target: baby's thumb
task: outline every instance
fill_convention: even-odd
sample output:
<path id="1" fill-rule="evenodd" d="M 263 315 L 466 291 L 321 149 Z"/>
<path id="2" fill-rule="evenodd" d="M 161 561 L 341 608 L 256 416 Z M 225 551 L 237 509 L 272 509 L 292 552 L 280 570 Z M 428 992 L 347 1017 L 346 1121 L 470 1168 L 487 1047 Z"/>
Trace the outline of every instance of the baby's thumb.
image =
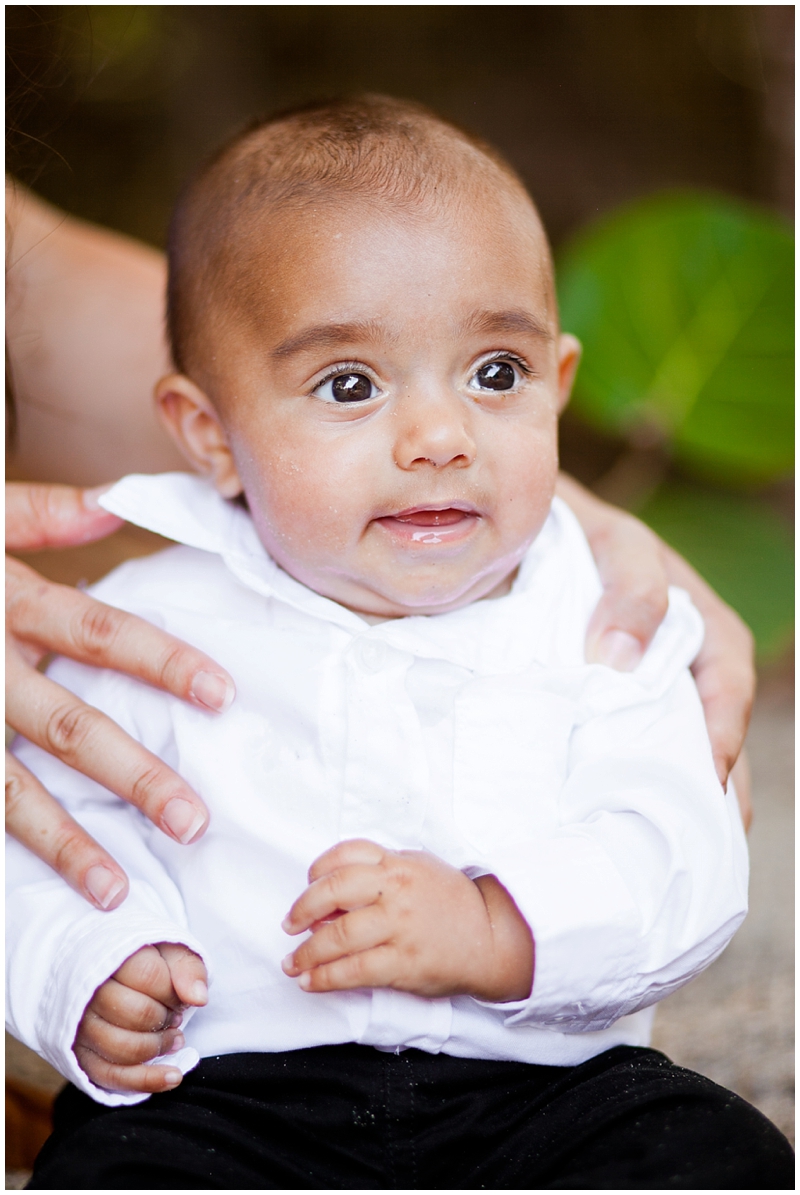
<path id="1" fill-rule="evenodd" d="M 199 956 L 181 944 L 161 943 L 158 948 L 169 969 L 175 994 L 184 1005 L 201 1006 L 206 1004 L 208 999 L 207 973 L 205 965 Z"/>

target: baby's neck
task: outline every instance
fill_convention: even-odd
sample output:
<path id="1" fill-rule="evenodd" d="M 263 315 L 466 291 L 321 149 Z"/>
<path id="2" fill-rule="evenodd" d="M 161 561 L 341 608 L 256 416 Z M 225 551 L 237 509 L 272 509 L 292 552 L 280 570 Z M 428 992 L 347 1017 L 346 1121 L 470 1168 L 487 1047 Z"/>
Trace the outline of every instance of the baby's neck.
<path id="1" fill-rule="evenodd" d="M 477 600 L 482 601 L 505 597 L 511 590 L 518 573 L 518 566 L 492 590 Z M 376 625 L 386 621 L 393 621 L 397 616 L 381 616 L 354 609 L 353 612 L 358 614 L 364 621 L 371 625 Z"/>

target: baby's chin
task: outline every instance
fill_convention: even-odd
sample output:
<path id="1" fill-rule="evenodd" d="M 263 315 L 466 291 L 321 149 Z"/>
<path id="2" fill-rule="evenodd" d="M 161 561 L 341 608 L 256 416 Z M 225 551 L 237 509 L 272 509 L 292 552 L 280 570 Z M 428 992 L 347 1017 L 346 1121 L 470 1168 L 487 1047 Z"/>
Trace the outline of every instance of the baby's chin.
<path id="1" fill-rule="evenodd" d="M 365 588 L 362 592 L 347 596 L 349 600 L 334 599 L 369 621 L 377 622 L 389 619 L 416 616 L 427 616 L 452 612 L 480 600 L 503 597 L 510 592 L 518 570 L 518 560 L 514 560 L 507 568 L 478 578 L 473 577 L 459 584 L 414 587 L 408 586 Z"/>

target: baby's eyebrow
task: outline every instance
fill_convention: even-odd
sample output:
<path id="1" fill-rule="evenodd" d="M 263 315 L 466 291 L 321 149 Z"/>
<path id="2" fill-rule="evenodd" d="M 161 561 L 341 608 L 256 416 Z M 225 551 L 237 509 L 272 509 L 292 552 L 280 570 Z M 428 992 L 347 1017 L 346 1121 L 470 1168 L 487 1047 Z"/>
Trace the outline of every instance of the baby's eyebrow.
<path id="1" fill-rule="evenodd" d="M 553 332 L 546 324 L 524 309 L 515 308 L 506 310 L 497 310 L 485 309 L 474 311 L 463 322 L 461 326 L 462 334 L 492 334 L 515 333 L 532 336 L 550 341 L 553 337 Z"/>
<path id="2" fill-rule="evenodd" d="M 367 320 L 348 323 L 318 325 L 307 328 L 281 342 L 271 353 L 272 359 L 285 359 L 298 353 L 312 349 L 329 348 L 351 343 L 368 341 L 386 337 L 386 329 L 377 321 Z"/>

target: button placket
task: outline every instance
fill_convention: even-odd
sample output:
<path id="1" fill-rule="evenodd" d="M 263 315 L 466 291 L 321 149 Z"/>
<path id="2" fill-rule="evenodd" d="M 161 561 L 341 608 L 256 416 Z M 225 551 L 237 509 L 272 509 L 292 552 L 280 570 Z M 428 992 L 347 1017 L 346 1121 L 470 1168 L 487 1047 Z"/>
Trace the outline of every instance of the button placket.
<path id="1" fill-rule="evenodd" d="M 368 673 L 373 674 L 378 672 L 385 667 L 389 656 L 389 650 L 383 641 L 376 639 L 363 638 L 358 641 L 356 648 L 356 654 L 361 667 Z"/>
<path id="2" fill-rule="evenodd" d="M 340 827 L 341 837 L 367 837 L 393 848 L 416 846 L 426 812 L 428 784 L 428 767 L 419 719 L 406 691 L 405 678 L 414 658 L 407 653 L 398 651 L 376 638 L 363 637 L 355 640 L 346 656 L 346 717 L 347 723 L 345 781 Z"/>

